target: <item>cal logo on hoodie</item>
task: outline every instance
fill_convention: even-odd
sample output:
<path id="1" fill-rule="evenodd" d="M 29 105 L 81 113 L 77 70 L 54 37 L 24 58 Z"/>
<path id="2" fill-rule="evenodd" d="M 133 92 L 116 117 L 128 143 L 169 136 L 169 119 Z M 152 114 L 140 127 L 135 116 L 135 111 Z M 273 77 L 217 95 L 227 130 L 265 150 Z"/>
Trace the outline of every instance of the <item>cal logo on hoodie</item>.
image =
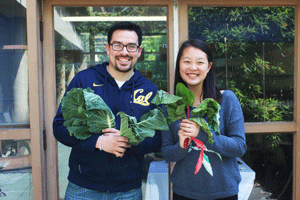
<path id="1" fill-rule="evenodd" d="M 133 103 L 139 104 L 145 106 L 149 106 L 150 104 L 148 100 L 149 100 L 153 93 L 154 92 L 149 92 L 146 96 L 140 94 L 143 93 L 144 89 L 138 89 L 134 91 Z"/>

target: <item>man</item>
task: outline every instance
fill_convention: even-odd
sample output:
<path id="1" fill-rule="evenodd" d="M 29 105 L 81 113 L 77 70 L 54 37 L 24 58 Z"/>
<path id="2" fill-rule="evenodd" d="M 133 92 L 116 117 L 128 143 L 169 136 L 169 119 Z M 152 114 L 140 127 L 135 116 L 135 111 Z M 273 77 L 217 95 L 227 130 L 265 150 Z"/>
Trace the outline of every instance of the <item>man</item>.
<path id="1" fill-rule="evenodd" d="M 160 150 L 161 142 L 161 136 L 159 131 L 153 138 L 147 138 L 138 145 L 129 147 L 127 138 L 119 136 L 120 122 L 120 117 L 116 115 L 120 110 L 131 116 L 135 116 L 139 122 L 141 116 L 155 107 L 151 102 L 158 89 L 155 85 L 141 75 L 139 71 L 134 69 L 137 60 L 141 54 L 142 30 L 138 25 L 130 22 L 122 22 L 112 26 L 108 33 L 108 43 L 106 46 L 107 55 L 109 56 L 109 63 L 105 62 L 80 72 L 75 76 L 69 85 L 66 92 L 73 88 L 91 88 L 96 94 L 100 95 L 116 116 L 116 128 L 108 128 L 103 130 L 104 135 L 100 136 L 95 134 L 85 140 L 80 140 L 70 135 L 67 129 L 63 124 L 64 121 L 61 110 L 61 105 L 59 108 L 53 122 L 53 129 L 55 138 L 60 142 L 68 146 L 72 147 L 69 163 L 70 170 L 68 178 L 69 182 L 66 192 L 65 200 L 70 199 L 142 199 L 141 187 L 142 171 L 142 166 L 144 155 L 152 152 L 156 152 Z"/>

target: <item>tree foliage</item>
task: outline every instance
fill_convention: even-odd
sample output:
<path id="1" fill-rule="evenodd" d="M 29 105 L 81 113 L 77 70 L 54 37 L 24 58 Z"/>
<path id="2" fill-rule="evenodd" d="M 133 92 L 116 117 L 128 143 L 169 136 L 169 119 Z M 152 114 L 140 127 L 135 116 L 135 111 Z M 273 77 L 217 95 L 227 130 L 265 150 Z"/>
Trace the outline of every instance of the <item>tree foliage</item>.
<path id="1" fill-rule="evenodd" d="M 280 121 L 293 120 L 293 106 L 286 103 L 293 100 L 294 54 L 293 49 L 295 33 L 294 7 L 189 7 L 189 38 L 196 38 L 206 41 L 212 49 L 215 58 L 215 69 L 217 76 L 220 81 L 218 83 L 221 88 L 229 88 L 235 92 L 241 103 L 246 121 L 251 122 Z"/>

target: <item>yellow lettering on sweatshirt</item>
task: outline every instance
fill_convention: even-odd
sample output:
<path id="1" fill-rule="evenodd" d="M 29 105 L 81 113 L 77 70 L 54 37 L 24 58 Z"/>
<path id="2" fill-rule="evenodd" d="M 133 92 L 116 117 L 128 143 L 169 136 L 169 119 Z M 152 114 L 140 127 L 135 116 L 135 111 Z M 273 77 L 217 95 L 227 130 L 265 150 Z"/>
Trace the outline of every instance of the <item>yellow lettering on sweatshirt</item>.
<path id="1" fill-rule="evenodd" d="M 145 106 L 149 106 L 150 104 L 148 100 L 149 100 L 153 93 L 154 92 L 149 92 L 148 94 L 144 96 L 145 95 L 137 95 L 143 92 L 145 90 L 141 89 L 138 89 L 134 91 L 133 102 L 134 103 L 139 104 Z"/>

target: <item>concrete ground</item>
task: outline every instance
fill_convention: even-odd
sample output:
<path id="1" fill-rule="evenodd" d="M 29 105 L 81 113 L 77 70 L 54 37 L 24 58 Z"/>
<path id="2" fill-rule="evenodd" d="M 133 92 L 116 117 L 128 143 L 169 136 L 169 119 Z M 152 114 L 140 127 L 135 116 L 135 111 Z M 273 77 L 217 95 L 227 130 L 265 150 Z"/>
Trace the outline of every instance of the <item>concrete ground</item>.
<path id="1" fill-rule="evenodd" d="M 27 200 L 32 199 L 32 180 L 31 169 L 18 169 L 20 170 L 8 171 L 0 171 L 0 190 L 1 188 L 0 196 L 1 200 Z"/>
<path id="2" fill-rule="evenodd" d="M 248 200 L 277 200 L 273 198 L 271 198 L 272 193 L 269 192 L 264 190 L 259 184 L 254 184 L 254 186 Z"/>

